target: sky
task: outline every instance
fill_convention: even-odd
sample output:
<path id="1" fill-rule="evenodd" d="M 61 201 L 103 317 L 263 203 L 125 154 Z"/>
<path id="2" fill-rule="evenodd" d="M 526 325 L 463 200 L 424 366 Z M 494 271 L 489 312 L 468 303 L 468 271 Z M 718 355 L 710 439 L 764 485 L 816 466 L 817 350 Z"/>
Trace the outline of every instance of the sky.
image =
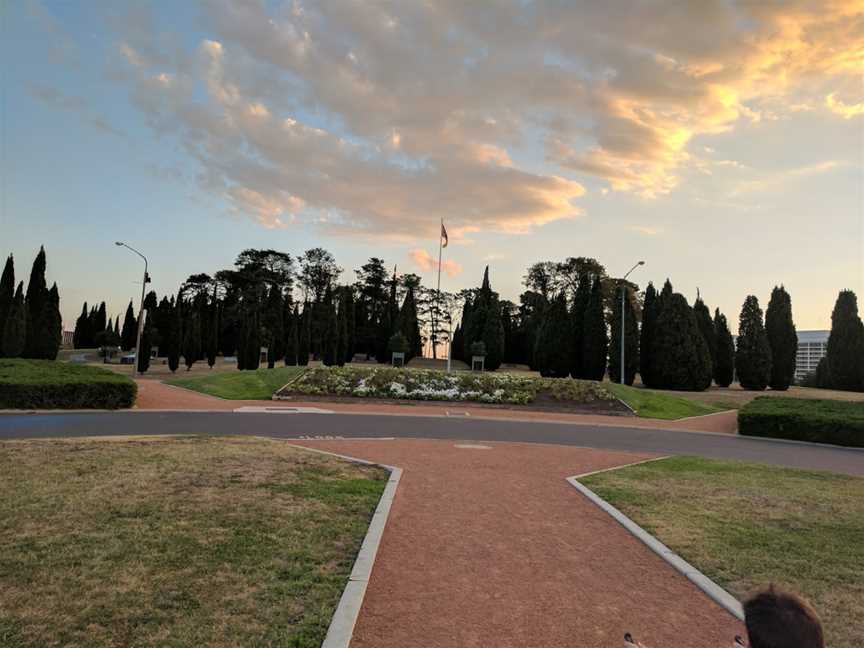
<path id="1" fill-rule="evenodd" d="M 645 261 L 630 278 L 641 286 L 668 278 L 692 302 L 698 293 L 735 323 L 746 295 L 755 294 L 765 308 L 772 286 L 783 283 L 791 295 L 798 329 L 828 328 L 836 293 L 848 287 L 864 298 L 864 8 L 863 0 L 666 2 L 525 0 L 496 1 L 210 0 L 203 2 L 61 2 L 22 0 L 0 2 L 0 254 L 15 254 L 17 277 L 25 279 L 40 244 L 46 246 L 49 280 L 59 283 L 65 327 L 72 327 L 83 302 L 105 301 L 115 316 L 140 292 L 141 260 L 113 243 L 122 239 L 146 254 L 157 294 L 173 293 L 189 274 L 228 268 L 242 248 L 273 248 L 294 254 L 318 245 L 334 252 L 348 282 L 367 257 L 378 256 L 434 286 L 441 219 L 451 241 L 444 251 L 443 291 L 478 285 L 488 263 L 493 288 L 516 302 L 528 264 L 574 256 L 596 257 L 614 277 Z"/>

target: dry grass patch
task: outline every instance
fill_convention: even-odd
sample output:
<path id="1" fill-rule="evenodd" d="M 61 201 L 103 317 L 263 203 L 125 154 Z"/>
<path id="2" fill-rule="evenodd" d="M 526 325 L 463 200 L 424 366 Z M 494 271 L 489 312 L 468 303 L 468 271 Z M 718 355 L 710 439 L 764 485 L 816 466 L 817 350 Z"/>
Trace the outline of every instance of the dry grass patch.
<path id="1" fill-rule="evenodd" d="M 835 648 L 859 647 L 860 633 L 855 631 L 864 615 L 864 479 L 832 474 L 745 463 L 678 457 L 591 476 L 580 480 L 741 600 L 755 589 L 772 582 L 810 598 L 822 618 L 827 634 L 827 644 Z"/>
<path id="2" fill-rule="evenodd" d="M 296 648 L 319 647 L 387 478 L 384 472 L 293 449 L 281 442 L 248 438 L 155 438 L 0 442 L 0 626 L 0 646 L 283 646 Z"/>

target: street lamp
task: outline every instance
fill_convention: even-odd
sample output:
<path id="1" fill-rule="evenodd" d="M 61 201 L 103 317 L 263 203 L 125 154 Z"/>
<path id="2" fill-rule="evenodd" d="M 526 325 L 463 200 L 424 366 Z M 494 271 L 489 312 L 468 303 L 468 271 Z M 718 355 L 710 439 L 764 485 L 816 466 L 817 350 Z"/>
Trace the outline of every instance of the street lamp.
<path id="1" fill-rule="evenodd" d="M 123 242 L 116 241 L 115 245 L 126 248 L 135 253 L 144 260 L 144 274 L 142 284 L 141 299 L 139 313 L 136 343 L 136 352 L 133 373 L 139 368 L 141 345 L 141 339 L 144 326 L 145 315 L 144 304 L 146 284 L 150 282 L 150 277 L 148 273 L 148 263 L 147 259 L 142 253 Z"/>
<path id="2" fill-rule="evenodd" d="M 625 274 L 622 280 L 621 299 L 621 329 L 620 352 L 620 381 L 622 385 L 625 384 L 625 309 L 626 281 L 628 276 L 637 268 L 645 264 L 645 261 L 639 261 Z"/>

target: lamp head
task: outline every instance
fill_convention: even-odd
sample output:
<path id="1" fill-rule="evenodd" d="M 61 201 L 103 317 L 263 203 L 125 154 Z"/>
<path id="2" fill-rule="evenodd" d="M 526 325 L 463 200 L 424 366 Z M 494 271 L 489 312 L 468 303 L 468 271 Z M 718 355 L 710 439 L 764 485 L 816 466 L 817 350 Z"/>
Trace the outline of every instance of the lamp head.
<path id="1" fill-rule="evenodd" d="M 115 241 L 115 245 L 118 246 L 122 246 L 124 245 L 123 242 L 117 241 Z"/>
<path id="2" fill-rule="evenodd" d="M 640 266 L 645 265 L 645 261 L 643 260 L 642 260 L 638 262 L 639 267 Z"/>

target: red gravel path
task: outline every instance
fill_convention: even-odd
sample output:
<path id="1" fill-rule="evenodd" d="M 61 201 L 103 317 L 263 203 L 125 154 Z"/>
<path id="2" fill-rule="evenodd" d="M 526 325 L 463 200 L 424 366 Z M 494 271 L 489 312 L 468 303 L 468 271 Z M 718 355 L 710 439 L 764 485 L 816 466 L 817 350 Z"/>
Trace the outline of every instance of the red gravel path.
<path id="1" fill-rule="evenodd" d="M 486 444 L 491 450 L 458 449 L 453 442 L 416 440 L 379 441 L 306 441 L 297 443 L 403 467 L 404 471 L 355 632 L 352 648 L 560 648 L 620 646 L 627 630 L 649 646 L 699 648 L 731 646 L 734 635 L 743 633 L 740 624 L 565 482 L 566 476 L 640 460 L 646 456 L 566 447 L 525 444 Z"/>
<path id="2" fill-rule="evenodd" d="M 319 400 L 306 402 L 298 400 L 284 401 L 255 401 L 225 400 L 149 379 L 136 380 L 138 387 L 137 409 L 196 410 L 219 410 L 228 411 L 245 406 L 290 407 L 306 407 L 323 408 L 341 412 L 429 416 L 445 416 L 449 412 L 468 413 L 471 417 L 516 420 L 551 421 L 603 425 L 701 431 L 737 434 L 737 412 L 733 411 L 674 421 L 668 421 L 625 416 L 588 415 L 559 412 L 491 408 L 465 404 L 418 403 L 388 404 L 377 402 L 327 402 Z"/>

